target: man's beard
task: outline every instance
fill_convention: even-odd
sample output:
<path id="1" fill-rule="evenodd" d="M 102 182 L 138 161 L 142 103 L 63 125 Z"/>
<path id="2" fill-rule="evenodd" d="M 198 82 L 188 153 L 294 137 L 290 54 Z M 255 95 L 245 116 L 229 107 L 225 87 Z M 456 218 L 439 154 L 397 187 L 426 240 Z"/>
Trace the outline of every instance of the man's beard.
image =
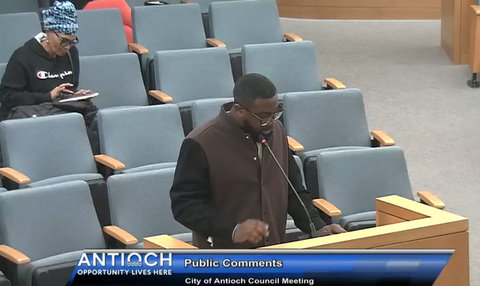
<path id="1" fill-rule="evenodd" d="M 259 136 L 261 135 L 268 141 L 272 133 L 270 129 L 267 133 L 262 132 L 258 132 L 250 125 L 248 121 L 244 121 L 244 124 L 242 128 L 243 130 L 251 135 L 255 142 L 260 142 Z"/>

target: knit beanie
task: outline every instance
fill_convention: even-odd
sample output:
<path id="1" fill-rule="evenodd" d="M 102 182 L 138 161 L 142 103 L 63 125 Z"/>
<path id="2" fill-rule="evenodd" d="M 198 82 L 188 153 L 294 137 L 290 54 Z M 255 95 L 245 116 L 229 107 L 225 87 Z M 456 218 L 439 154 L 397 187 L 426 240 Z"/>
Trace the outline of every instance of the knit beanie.
<path id="1" fill-rule="evenodd" d="M 78 29 L 77 17 L 77 13 L 74 5 L 69 1 L 60 1 L 56 0 L 50 8 L 42 11 L 43 19 L 43 25 L 44 31 L 51 30 L 58 33 L 69 35 L 75 34 Z"/>

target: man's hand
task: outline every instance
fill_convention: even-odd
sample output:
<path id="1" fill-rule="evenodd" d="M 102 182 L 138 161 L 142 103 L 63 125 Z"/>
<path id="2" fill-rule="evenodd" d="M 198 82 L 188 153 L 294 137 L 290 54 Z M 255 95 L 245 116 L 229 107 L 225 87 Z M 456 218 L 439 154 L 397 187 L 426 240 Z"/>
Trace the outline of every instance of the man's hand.
<path id="1" fill-rule="evenodd" d="M 253 244 L 256 244 L 264 238 L 269 236 L 268 225 L 262 221 L 254 219 L 248 219 L 243 222 L 237 225 L 236 229 L 234 230 L 233 239 L 233 243 L 241 243 L 247 241 Z"/>
<path id="2" fill-rule="evenodd" d="M 320 229 L 320 231 L 330 234 L 334 234 L 343 233 L 347 231 L 340 226 L 341 225 L 335 224 L 329 224 L 331 225 L 327 225 Z"/>
<path id="3" fill-rule="evenodd" d="M 72 87 L 74 85 L 70 83 L 63 83 L 56 87 L 50 92 L 51 98 L 52 99 L 54 99 L 60 95 L 60 93 L 73 93 L 73 91 L 69 90 L 68 87 Z"/>

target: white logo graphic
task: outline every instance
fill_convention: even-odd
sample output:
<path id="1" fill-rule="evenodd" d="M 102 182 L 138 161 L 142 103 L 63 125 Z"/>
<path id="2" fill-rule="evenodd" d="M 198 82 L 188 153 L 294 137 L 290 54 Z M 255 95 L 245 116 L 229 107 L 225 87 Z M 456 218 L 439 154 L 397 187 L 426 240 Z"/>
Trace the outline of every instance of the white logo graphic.
<path id="1" fill-rule="evenodd" d="M 71 71 L 64 71 L 59 74 L 51 74 L 50 72 L 42 71 L 38 71 L 37 73 L 37 77 L 40 79 L 47 79 L 58 78 L 65 79 L 63 78 L 69 75 L 71 75 L 74 73 Z"/>

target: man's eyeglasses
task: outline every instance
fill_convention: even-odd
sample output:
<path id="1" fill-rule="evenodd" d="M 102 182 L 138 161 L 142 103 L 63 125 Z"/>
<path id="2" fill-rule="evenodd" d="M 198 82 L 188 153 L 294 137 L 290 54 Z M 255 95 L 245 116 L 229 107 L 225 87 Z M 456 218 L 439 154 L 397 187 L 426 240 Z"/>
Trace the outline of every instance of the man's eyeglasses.
<path id="1" fill-rule="evenodd" d="M 73 38 L 73 40 L 65 38 L 59 35 L 55 31 L 56 36 L 60 39 L 60 46 L 65 47 L 75 45 L 79 43 L 79 40 L 77 36 L 74 40 Z"/>
<path id="2" fill-rule="evenodd" d="M 278 109 L 278 111 L 268 116 L 266 116 L 262 117 L 249 110 L 249 109 L 244 106 L 241 106 L 246 110 L 253 116 L 260 121 L 260 126 L 263 127 L 267 126 L 271 121 L 278 120 L 281 116 L 284 110 L 283 105 L 281 104 L 279 104 Z"/>

